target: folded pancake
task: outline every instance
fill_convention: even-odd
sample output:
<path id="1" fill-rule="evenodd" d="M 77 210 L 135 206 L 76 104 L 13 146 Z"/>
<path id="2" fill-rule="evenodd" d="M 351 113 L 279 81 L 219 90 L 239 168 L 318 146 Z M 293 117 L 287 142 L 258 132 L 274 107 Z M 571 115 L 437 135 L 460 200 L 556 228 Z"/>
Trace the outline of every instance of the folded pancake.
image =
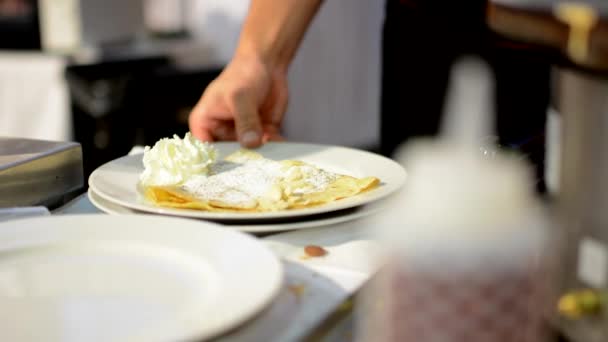
<path id="1" fill-rule="evenodd" d="M 329 172 L 307 163 L 292 160 L 276 161 L 270 160 L 255 152 L 247 150 L 241 150 L 211 165 L 206 176 L 193 176 L 180 186 L 144 186 L 145 197 L 154 204 L 165 207 L 193 209 L 216 212 L 263 212 L 311 207 L 321 205 L 345 198 L 353 196 L 378 186 L 380 180 L 374 177 L 358 178 Z"/>

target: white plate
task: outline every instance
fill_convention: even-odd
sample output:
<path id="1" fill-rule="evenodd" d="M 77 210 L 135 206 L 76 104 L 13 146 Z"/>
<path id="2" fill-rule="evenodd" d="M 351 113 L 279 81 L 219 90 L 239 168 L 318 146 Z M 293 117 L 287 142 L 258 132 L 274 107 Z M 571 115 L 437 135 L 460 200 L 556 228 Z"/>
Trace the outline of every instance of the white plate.
<path id="1" fill-rule="evenodd" d="M 209 338 L 227 331 L 249 319 L 269 304 L 279 291 L 282 283 L 282 266 L 272 252 L 252 237 L 205 222 L 147 215 L 99 215 L 59 216 L 9 221 L 0 224 L 0 341 L 178 341 Z"/>
<path id="2" fill-rule="evenodd" d="M 378 202 L 340 211 L 336 213 L 328 213 L 312 219 L 306 219 L 295 222 L 267 223 L 243 224 L 232 224 L 225 227 L 232 229 L 252 233 L 265 233 L 312 228 L 318 228 L 358 219 L 377 213 L 381 210 L 383 201 Z M 93 205 L 102 211 L 109 214 L 140 214 L 145 213 L 115 204 L 102 198 L 89 187 L 88 194 L 88 198 Z"/>
<path id="3" fill-rule="evenodd" d="M 381 180 L 381 185 L 377 188 L 346 199 L 340 200 L 320 206 L 309 208 L 259 213 L 225 212 L 213 212 L 185 209 L 163 208 L 146 202 L 137 189 L 139 176 L 143 170 L 142 155 L 132 155 L 123 157 L 105 164 L 94 171 L 89 178 L 89 185 L 100 197 L 116 204 L 136 210 L 160 214 L 217 220 L 272 219 L 294 217 L 324 213 L 354 207 L 373 202 L 390 195 L 399 189 L 405 183 L 406 173 L 402 166 L 392 160 L 376 154 L 350 148 L 310 144 L 290 143 L 268 143 L 258 150 L 264 157 L 276 160 L 295 159 L 310 163 L 329 171 L 359 177 L 375 176 Z M 241 148 L 237 143 L 224 143 L 215 143 L 221 156 L 225 156 Z"/>

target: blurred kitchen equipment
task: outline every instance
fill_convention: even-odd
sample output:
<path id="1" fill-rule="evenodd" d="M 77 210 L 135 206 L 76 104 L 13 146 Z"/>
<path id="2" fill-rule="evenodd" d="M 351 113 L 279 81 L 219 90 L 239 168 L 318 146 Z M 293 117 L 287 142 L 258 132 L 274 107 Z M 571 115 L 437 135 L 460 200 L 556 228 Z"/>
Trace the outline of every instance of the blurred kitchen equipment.
<path id="1" fill-rule="evenodd" d="M 105 45 L 133 41 L 148 34 L 158 37 L 176 38 L 187 36 L 186 17 L 190 2 L 186 0 L 131 0 L 127 1 L 117 0 L 55 0 L 53 1 L 39 1 L 39 9 L 40 33 L 43 50 L 69 54 L 86 52 L 87 49 L 96 49 Z"/>
<path id="2" fill-rule="evenodd" d="M 144 31 L 143 0 L 54 0 L 52 1 L 39 1 L 39 10 L 40 32 L 43 50 L 61 53 L 72 53 L 85 48 L 96 47 L 105 43 L 132 39 Z"/>
<path id="3" fill-rule="evenodd" d="M 447 105 L 440 137 L 409 142 L 397 156 L 408 171 L 408 180 L 403 191 L 374 226 L 390 252 L 388 261 L 368 295 L 369 323 L 363 322 L 361 341 L 516 342 L 544 342 L 548 334 L 545 323 L 547 296 L 551 291 L 544 276 L 549 272 L 546 253 L 550 248 L 549 223 L 543 206 L 534 192 L 532 169 L 523 159 L 498 149 L 491 159 L 479 153 L 479 143 L 490 133 L 495 114 L 492 105 L 493 84 L 489 68 L 479 60 L 465 60 L 455 64 L 451 76 Z"/>
<path id="4" fill-rule="evenodd" d="M 491 0 L 488 9 L 488 23 L 497 32 L 519 40 L 544 46 L 555 63 L 553 105 L 562 117 L 562 146 L 559 194 L 557 198 L 560 222 L 564 235 L 564 246 L 563 277 L 560 284 L 563 293 L 581 288 L 592 288 L 602 292 L 608 289 L 608 191 L 608 182 L 604 179 L 608 174 L 608 58 L 608 2 L 601 0 L 562 1 L 554 0 Z M 559 319 L 558 326 L 571 340 L 577 342 L 596 342 L 608 340 L 608 316 L 601 309 L 589 317 L 583 316 L 578 319 Z"/>
<path id="5" fill-rule="evenodd" d="M 63 204 L 71 194 L 82 188 L 84 181 L 82 163 L 82 151 L 79 144 L 68 142 L 57 142 L 17 138 L 0 137 L 0 194 L 0 207 L 34 206 L 41 205 L 52 207 Z"/>
<path id="6" fill-rule="evenodd" d="M 40 43 L 37 4 L 37 0 L 0 0 L 0 38 L 0 49 L 23 50 L 40 49 Z"/>
<path id="7" fill-rule="evenodd" d="M 71 97 L 74 128 L 74 140 L 81 143 L 85 155 L 84 168 L 86 178 L 96 168 L 104 163 L 127 154 L 134 145 L 152 145 L 161 138 L 177 134 L 182 135 L 188 131 L 188 116 L 192 107 L 200 97 L 204 89 L 221 71 L 220 67 L 204 68 L 185 70 L 175 66 L 166 56 L 151 55 L 142 57 L 133 56 L 123 59 L 68 66 L 66 73 Z"/>
<path id="8" fill-rule="evenodd" d="M 186 34 L 186 17 L 188 9 L 188 1 L 184 0 L 144 0 L 144 20 L 147 31 L 157 36 L 164 37 L 172 37 Z"/>

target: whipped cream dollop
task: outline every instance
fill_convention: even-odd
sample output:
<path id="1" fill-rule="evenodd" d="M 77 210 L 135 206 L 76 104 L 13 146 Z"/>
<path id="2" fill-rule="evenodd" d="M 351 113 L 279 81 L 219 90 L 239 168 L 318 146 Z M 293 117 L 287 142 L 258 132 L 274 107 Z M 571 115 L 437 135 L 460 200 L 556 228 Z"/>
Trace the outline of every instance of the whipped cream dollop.
<path id="1" fill-rule="evenodd" d="M 146 146 L 144 151 L 143 162 L 145 170 L 140 176 L 140 180 L 143 185 L 150 186 L 163 186 L 180 185 L 194 175 L 207 175 L 209 171 L 209 166 L 216 161 L 218 154 L 217 149 L 208 143 L 199 141 L 188 132 L 182 140 L 176 135 L 172 138 L 164 138 L 158 141 L 152 148 Z"/>

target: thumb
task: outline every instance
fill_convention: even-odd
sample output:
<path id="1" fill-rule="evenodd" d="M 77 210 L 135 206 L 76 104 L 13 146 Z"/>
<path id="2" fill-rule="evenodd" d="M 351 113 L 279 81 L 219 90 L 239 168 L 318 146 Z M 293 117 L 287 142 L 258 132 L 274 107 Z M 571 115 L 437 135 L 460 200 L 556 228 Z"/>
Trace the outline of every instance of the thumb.
<path id="1" fill-rule="evenodd" d="M 234 113 L 235 126 L 238 138 L 242 146 L 253 148 L 260 146 L 262 142 L 262 126 L 256 102 L 249 96 L 240 96 L 235 98 L 234 107 L 235 112 Z"/>

